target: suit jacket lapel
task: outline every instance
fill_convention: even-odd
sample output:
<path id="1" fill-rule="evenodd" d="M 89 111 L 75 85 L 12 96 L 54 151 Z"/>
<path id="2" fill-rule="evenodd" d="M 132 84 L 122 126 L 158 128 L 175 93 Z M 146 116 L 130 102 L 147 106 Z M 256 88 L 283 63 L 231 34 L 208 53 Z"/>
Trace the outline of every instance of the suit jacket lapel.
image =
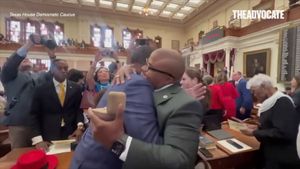
<path id="1" fill-rule="evenodd" d="M 174 94 L 179 93 L 177 92 L 181 89 L 177 86 L 175 85 L 171 85 L 173 86 L 170 86 L 160 91 L 154 92 L 154 97 L 156 106 L 157 106 L 169 100 L 173 97 Z"/>
<path id="2" fill-rule="evenodd" d="M 65 90 L 66 94 L 65 95 L 64 106 L 67 102 L 69 98 L 70 100 L 72 93 L 72 91 L 74 90 L 72 90 L 74 86 L 72 85 L 74 84 L 70 83 L 71 82 L 67 80 L 66 92 Z"/>
<path id="3" fill-rule="evenodd" d="M 56 105 L 57 104 L 61 106 L 60 101 L 58 95 L 56 91 L 56 88 L 52 80 L 49 84 L 51 85 L 49 85 L 50 91 L 50 93 L 53 94 L 53 99 L 54 97 L 56 101 Z"/>
<path id="4" fill-rule="evenodd" d="M 176 85 L 173 85 L 169 87 L 160 91 L 154 92 L 154 99 L 157 111 L 157 115 L 160 129 L 164 128 L 163 127 L 164 121 L 165 123 L 166 118 L 170 112 L 171 108 L 170 105 L 166 106 L 163 104 L 167 102 L 174 97 L 174 95 L 180 91 L 180 87 Z"/>

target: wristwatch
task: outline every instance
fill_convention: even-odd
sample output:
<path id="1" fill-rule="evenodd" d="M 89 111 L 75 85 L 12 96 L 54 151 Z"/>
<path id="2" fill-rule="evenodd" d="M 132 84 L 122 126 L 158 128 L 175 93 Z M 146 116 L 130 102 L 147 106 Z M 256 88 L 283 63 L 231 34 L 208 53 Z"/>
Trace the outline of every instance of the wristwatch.
<path id="1" fill-rule="evenodd" d="M 77 125 L 77 129 L 79 129 L 83 131 L 85 130 L 84 125 L 82 122 L 79 122 Z"/>
<path id="2" fill-rule="evenodd" d="M 126 145 L 126 143 L 128 136 L 129 135 L 123 134 L 118 140 L 114 142 L 112 146 L 111 151 L 119 157 L 120 157 L 120 155 L 124 152 Z"/>

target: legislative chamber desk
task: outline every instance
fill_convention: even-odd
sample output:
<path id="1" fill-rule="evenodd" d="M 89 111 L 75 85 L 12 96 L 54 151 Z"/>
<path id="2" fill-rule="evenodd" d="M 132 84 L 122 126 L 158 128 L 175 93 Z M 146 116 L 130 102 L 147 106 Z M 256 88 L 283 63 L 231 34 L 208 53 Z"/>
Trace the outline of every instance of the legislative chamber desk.
<path id="1" fill-rule="evenodd" d="M 237 131 L 235 131 L 229 128 L 228 125 L 223 125 L 222 127 L 225 131 L 229 133 L 235 138 L 251 147 L 251 148 L 252 149 L 237 153 L 233 153 L 229 151 L 220 145 L 217 144 L 217 148 L 213 149 L 209 149 L 209 152 L 213 154 L 213 158 L 206 158 L 202 153 L 198 151 L 198 153 L 203 163 L 204 161 L 205 167 L 207 169 L 229 169 L 233 168 L 238 169 L 245 169 L 250 168 L 252 169 L 256 164 L 258 160 L 258 155 L 257 155 L 260 143 L 255 139 L 257 138 L 253 137 L 247 136 Z M 207 134 L 205 134 L 205 136 L 212 140 L 217 141 L 217 139 Z"/>
<path id="2" fill-rule="evenodd" d="M 253 168 L 253 167 L 257 161 L 257 157 L 256 153 L 258 152 L 259 142 L 253 137 L 246 136 L 239 132 L 229 129 L 227 125 L 223 125 L 223 129 L 232 135 L 237 139 L 242 142 L 253 148 L 251 150 L 247 150 L 239 153 L 232 153 L 228 151 L 220 146 L 216 146 L 218 148 L 209 150 L 213 154 L 213 158 L 206 158 L 202 153 L 198 152 L 198 154 L 203 162 L 205 163 L 205 169 L 229 169 L 233 168 L 238 169 L 238 168 L 242 169 Z M 20 149 L 15 149 L 10 152 L 0 159 L 0 169 L 8 169 L 15 164 L 19 156 L 24 153 L 34 148 L 18 148 Z M 57 155 L 59 161 L 57 169 L 65 169 L 69 168 L 72 158 L 73 152 L 68 153 L 55 154 Z M 217 140 L 210 136 L 206 134 L 206 136 L 216 141 Z"/>
<path id="3" fill-rule="evenodd" d="M 15 149 L 10 152 L 0 159 L 0 169 L 10 169 L 16 162 L 19 156 L 24 153 L 30 150 L 35 149 L 33 148 L 18 148 L 20 149 Z M 74 152 L 70 152 L 66 153 L 56 154 L 57 157 L 59 162 L 58 161 L 58 165 L 56 169 L 68 169 L 70 165 L 73 153 Z"/>

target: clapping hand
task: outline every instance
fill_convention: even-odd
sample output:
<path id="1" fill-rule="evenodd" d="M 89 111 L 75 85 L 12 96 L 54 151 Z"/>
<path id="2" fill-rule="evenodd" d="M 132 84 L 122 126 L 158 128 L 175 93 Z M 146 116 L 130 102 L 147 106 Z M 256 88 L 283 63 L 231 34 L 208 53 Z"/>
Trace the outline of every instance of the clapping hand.
<path id="1" fill-rule="evenodd" d="M 136 70 L 130 65 L 125 65 L 127 66 L 122 66 L 117 72 L 114 77 L 113 82 L 112 80 L 112 84 L 121 84 L 125 83 L 125 80 L 129 80 L 131 79 L 131 75 L 129 75 L 136 72 Z"/>

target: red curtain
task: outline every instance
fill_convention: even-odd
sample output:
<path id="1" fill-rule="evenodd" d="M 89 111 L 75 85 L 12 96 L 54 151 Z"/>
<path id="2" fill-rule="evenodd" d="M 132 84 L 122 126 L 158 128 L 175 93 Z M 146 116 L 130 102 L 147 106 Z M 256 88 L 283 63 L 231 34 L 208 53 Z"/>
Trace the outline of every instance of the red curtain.
<path id="1" fill-rule="evenodd" d="M 224 50 L 221 50 L 217 52 L 217 61 L 220 62 L 224 60 L 225 58 L 225 54 Z"/>
<path id="2" fill-rule="evenodd" d="M 215 51 L 210 53 L 204 54 L 203 55 L 203 60 L 205 64 L 212 63 L 220 62 L 224 61 L 225 57 L 225 53 L 224 50 L 218 50 L 220 51 Z"/>
<path id="3" fill-rule="evenodd" d="M 204 54 L 203 56 L 203 60 L 205 64 L 208 64 L 209 62 L 209 55 L 208 54 Z"/>

